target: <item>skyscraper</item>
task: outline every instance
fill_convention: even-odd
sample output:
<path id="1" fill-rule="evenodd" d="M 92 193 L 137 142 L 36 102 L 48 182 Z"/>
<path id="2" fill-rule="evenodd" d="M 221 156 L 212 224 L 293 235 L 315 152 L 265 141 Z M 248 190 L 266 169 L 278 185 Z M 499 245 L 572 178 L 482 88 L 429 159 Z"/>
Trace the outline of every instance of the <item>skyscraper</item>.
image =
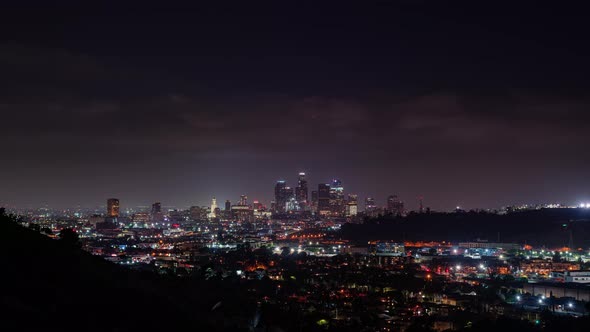
<path id="1" fill-rule="evenodd" d="M 247 203 L 247 196 L 245 195 L 241 195 L 240 198 L 239 204 L 237 205 L 241 206 L 245 206 L 249 205 Z"/>
<path id="2" fill-rule="evenodd" d="M 211 202 L 210 211 L 210 218 L 216 218 L 217 216 L 217 211 L 218 207 L 217 204 L 216 199 L 217 198 L 213 197 Z"/>
<path id="3" fill-rule="evenodd" d="M 306 178 L 305 180 L 305 175 L 307 175 L 303 172 L 299 172 L 298 184 L 295 190 L 295 197 L 298 204 L 300 210 L 308 210 L 309 206 L 308 193 L 308 184 Z"/>
<path id="4" fill-rule="evenodd" d="M 231 204 L 230 200 L 226 200 L 225 203 L 225 211 L 230 211 L 231 209 Z"/>
<path id="5" fill-rule="evenodd" d="M 387 204 L 387 212 L 397 216 L 400 216 L 404 214 L 404 202 L 400 201 L 397 195 L 392 195 L 388 197 Z"/>
<path id="6" fill-rule="evenodd" d="M 156 202 L 152 204 L 151 216 L 153 222 L 160 222 L 164 220 L 164 215 L 163 215 L 160 202 Z"/>
<path id="7" fill-rule="evenodd" d="M 290 211 L 294 211 L 298 210 L 299 207 L 295 198 L 295 193 L 293 188 L 289 187 L 285 187 L 283 190 L 283 194 L 282 195 L 285 199 L 285 212 Z"/>
<path id="8" fill-rule="evenodd" d="M 378 214 L 378 209 L 374 198 L 370 197 L 367 197 L 365 200 L 365 215 L 371 217 L 376 217 Z"/>
<path id="9" fill-rule="evenodd" d="M 111 198 L 107 200 L 107 217 L 115 218 L 119 217 L 119 210 L 120 206 L 119 204 L 119 200 L 115 198 Z"/>
<path id="10" fill-rule="evenodd" d="M 152 215 L 157 213 L 161 213 L 161 204 L 160 202 L 156 202 L 152 204 L 152 209 L 151 211 Z"/>
<path id="11" fill-rule="evenodd" d="M 376 207 L 375 199 L 371 197 L 367 197 L 365 200 L 365 211 L 367 211 L 374 210 Z"/>
<path id="12" fill-rule="evenodd" d="M 323 215 L 328 215 L 331 213 L 330 204 L 330 185 L 328 184 L 319 184 L 318 187 L 318 206 L 317 210 L 318 214 Z"/>
<path id="13" fill-rule="evenodd" d="M 356 216 L 358 211 L 357 195 L 353 194 L 349 194 L 347 199 L 345 215 L 348 217 Z"/>
<path id="14" fill-rule="evenodd" d="M 285 196 L 286 192 L 285 190 L 286 186 L 286 182 L 283 180 L 278 180 L 275 186 L 275 207 L 274 212 L 279 213 L 284 213 L 286 209 L 286 207 L 287 197 Z"/>
<path id="15" fill-rule="evenodd" d="M 340 180 L 334 179 L 330 188 L 330 209 L 333 216 L 343 216 L 345 213 L 345 208 L 344 189 Z"/>
<path id="16" fill-rule="evenodd" d="M 311 193 L 311 210 L 313 213 L 317 213 L 318 209 L 318 192 L 317 190 L 313 190 Z"/>

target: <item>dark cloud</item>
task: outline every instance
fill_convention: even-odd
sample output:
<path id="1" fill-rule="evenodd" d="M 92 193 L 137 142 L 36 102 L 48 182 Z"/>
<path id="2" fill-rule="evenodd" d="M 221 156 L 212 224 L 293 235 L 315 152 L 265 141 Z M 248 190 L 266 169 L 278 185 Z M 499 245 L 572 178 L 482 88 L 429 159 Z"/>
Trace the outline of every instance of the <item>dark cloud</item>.
<path id="1" fill-rule="evenodd" d="M 579 39 L 581 22 L 569 13 L 557 19 L 561 25 L 541 20 L 547 15 L 522 18 L 517 12 L 500 15 L 494 12 L 469 14 L 442 8 L 406 3 L 398 7 L 354 12 L 310 12 L 305 21 L 294 14 L 269 15 L 261 11 L 253 21 L 228 9 L 209 11 L 142 11 L 133 16 L 123 9 L 114 17 L 98 11 L 93 15 L 81 14 L 74 19 L 59 15 L 55 19 L 62 24 L 46 25 L 48 16 L 39 17 L 36 28 L 49 27 L 35 35 L 22 28 L 14 39 L 0 44 L 0 110 L 3 119 L 0 134 L 6 159 L 0 170 L 3 187 L 0 202 L 15 204 L 101 204 L 105 197 L 116 195 L 133 205 L 157 199 L 182 205 L 206 202 L 211 195 L 231 199 L 244 192 L 269 202 L 274 181 L 306 169 L 314 183 L 341 176 L 348 190 L 382 198 L 394 192 L 409 200 L 424 194 L 434 208 L 448 208 L 459 202 L 469 206 L 496 206 L 512 202 L 560 200 L 568 203 L 590 193 L 584 176 L 590 161 L 584 150 L 590 136 L 586 48 Z"/>

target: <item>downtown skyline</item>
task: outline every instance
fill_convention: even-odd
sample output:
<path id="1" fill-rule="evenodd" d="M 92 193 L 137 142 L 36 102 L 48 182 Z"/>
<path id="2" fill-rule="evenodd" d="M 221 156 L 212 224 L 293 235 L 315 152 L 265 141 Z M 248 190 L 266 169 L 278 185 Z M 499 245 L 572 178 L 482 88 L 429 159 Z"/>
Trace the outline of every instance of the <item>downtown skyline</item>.
<path id="1" fill-rule="evenodd" d="M 568 201 L 559 198 L 548 201 L 523 200 L 515 201 L 505 201 L 503 205 L 493 206 L 466 205 L 461 202 L 470 202 L 470 199 L 464 199 L 453 204 L 443 205 L 439 202 L 432 202 L 428 200 L 428 196 L 418 193 L 413 196 L 407 196 L 402 193 L 392 190 L 381 196 L 363 192 L 361 194 L 348 186 L 347 181 L 334 177 L 324 181 L 314 182 L 315 178 L 306 172 L 297 172 L 288 176 L 281 177 L 267 186 L 266 191 L 262 190 L 263 194 L 256 195 L 247 190 L 239 192 L 232 188 L 228 190 L 217 190 L 212 193 L 196 193 L 194 197 L 201 197 L 201 199 L 191 200 L 192 199 L 170 200 L 165 197 L 156 197 L 146 200 L 141 200 L 133 196 L 117 194 L 107 195 L 94 202 L 87 204 L 53 205 L 48 203 L 26 205 L 8 204 L 0 201 L 5 207 L 19 209 L 49 208 L 54 209 L 100 209 L 107 206 L 103 203 L 115 197 L 122 202 L 121 209 L 126 210 L 149 209 L 152 203 L 157 202 L 166 208 L 179 209 L 187 209 L 192 206 L 210 206 L 213 198 L 217 199 L 217 203 L 223 211 L 223 203 L 228 200 L 233 204 L 237 204 L 242 196 L 246 196 L 249 203 L 258 201 L 270 210 L 272 203 L 276 201 L 274 187 L 279 182 L 283 182 L 295 193 L 299 178 L 302 173 L 307 181 L 307 191 L 308 204 L 311 204 L 312 196 L 312 191 L 317 191 L 319 185 L 324 184 L 330 185 L 334 181 L 343 182 L 345 201 L 349 193 L 358 196 L 357 202 L 359 211 L 364 211 L 366 198 L 371 198 L 378 208 L 386 208 L 388 197 L 396 196 L 404 203 L 406 212 L 419 211 L 421 202 L 424 209 L 428 208 L 434 211 L 446 212 L 455 210 L 459 208 L 466 210 L 478 210 L 482 209 L 493 210 L 498 210 L 504 207 L 524 205 L 548 205 L 557 204 L 574 207 L 586 207 L 590 199 L 579 198 Z M 228 192 L 234 194 L 226 194 Z"/>

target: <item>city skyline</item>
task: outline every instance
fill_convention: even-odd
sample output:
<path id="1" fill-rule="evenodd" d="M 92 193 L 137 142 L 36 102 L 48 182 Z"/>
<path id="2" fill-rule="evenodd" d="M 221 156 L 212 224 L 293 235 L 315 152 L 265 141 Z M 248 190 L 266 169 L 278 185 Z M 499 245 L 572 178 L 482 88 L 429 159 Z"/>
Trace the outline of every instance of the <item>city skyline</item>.
<path id="1" fill-rule="evenodd" d="M 2 325 L 25 331 L 186 331 L 383 332 L 437 331 L 476 332 L 501 331 L 541 332 L 586 331 L 590 325 L 590 74 L 587 8 L 570 3 L 405 0 L 366 2 L 297 1 L 175 2 L 45 1 L 7 2 L 0 5 L 0 144 L 0 228 L 6 289 L 1 296 Z"/>
<path id="2" fill-rule="evenodd" d="M 590 199 L 577 199 L 566 201 L 558 199 L 551 201 L 533 201 L 524 199 L 519 201 L 506 202 L 506 204 L 498 206 L 470 206 L 459 203 L 441 207 L 434 201 L 432 205 L 424 202 L 425 196 L 420 194 L 413 197 L 408 197 L 392 191 L 383 197 L 369 194 L 360 195 L 347 187 L 344 191 L 344 196 L 353 195 L 358 198 L 358 211 L 365 211 L 366 199 L 370 199 L 375 207 L 391 210 L 391 198 L 398 200 L 402 203 L 402 210 L 411 211 L 422 211 L 427 208 L 436 211 L 452 211 L 459 208 L 469 210 L 487 209 L 489 210 L 500 209 L 504 207 L 523 205 L 544 205 L 559 204 L 574 207 L 589 205 Z M 198 195 L 205 198 L 201 201 L 195 201 L 183 204 L 159 198 L 151 201 L 141 201 L 133 197 L 125 197 L 122 209 L 135 209 L 141 207 L 148 209 L 152 203 L 159 204 L 164 200 L 164 207 L 185 209 L 195 206 L 204 207 L 210 205 L 212 199 L 218 199 L 227 206 L 227 202 L 237 205 L 244 197 L 249 197 L 250 202 L 258 202 L 271 209 L 272 204 L 276 202 L 276 186 L 274 194 L 271 190 L 260 197 L 253 196 L 246 191 L 233 191 L 240 193 L 230 197 L 212 194 L 208 196 Z M 341 183 L 341 179 L 334 177 L 328 180 L 315 183 L 309 180 L 309 172 L 298 171 L 291 177 L 283 177 L 275 181 L 273 185 L 282 184 L 292 191 L 293 198 L 295 198 L 298 182 L 305 178 L 307 190 L 308 204 L 312 204 L 312 192 L 318 191 L 318 186 L 326 184 L 329 190 L 334 181 Z M 92 209 L 105 206 L 109 215 L 111 200 L 116 201 L 116 208 L 118 213 L 120 198 L 103 199 L 107 204 L 97 202 L 86 205 L 79 204 L 59 206 L 52 206 L 48 204 L 32 205 L 10 205 L 0 201 L 0 206 L 19 209 L 31 209 L 45 207 L 59 209 L 86 208 Z M 296 185 L 290 187 L 289 182 Z M 110 195 L 118 197 L 121 195 Z"/>

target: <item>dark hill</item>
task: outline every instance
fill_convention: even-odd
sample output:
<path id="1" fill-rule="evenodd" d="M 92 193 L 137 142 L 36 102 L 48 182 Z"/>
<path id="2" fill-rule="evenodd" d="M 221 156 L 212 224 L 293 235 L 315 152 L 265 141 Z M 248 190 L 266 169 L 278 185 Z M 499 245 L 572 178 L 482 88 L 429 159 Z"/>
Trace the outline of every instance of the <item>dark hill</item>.
<path id="1" fill-rule="evenodd" d="M 213 331 L 205 315 L 218 298 L 214 289 L 204 290 L 203 284 L 190 287 L 180 286 L 178 280 L 162 277 L 149 272 L 131 271 L 84 252 L 76 246 L 60 240 L 54 240 L 17 224 L 6 215 L 0 215 L 0 227 L 2 255 L 2 293 L 0 297 L 3 330 L 107 331 L 174 330 Z"/>
<path id="2" fill-rule="evenodd" d="M 345 224 L 342 228 L 342 238 L 360 242 L 375 240 L 416 241 L 420 240 L 429 241 L 469 241 L 479 238 L 494 242 L 498 239 L 502 242 L 525 243 L 536 245 L 559 246 L 569 245 L 571 231 L 574 247 L 590 247 L 590 209 L 544 209 L 518 212 L 502 215 L 480 212 L 413 214 L 403 218 L 382 217 L 368 220 L 363 224 Z"/>

